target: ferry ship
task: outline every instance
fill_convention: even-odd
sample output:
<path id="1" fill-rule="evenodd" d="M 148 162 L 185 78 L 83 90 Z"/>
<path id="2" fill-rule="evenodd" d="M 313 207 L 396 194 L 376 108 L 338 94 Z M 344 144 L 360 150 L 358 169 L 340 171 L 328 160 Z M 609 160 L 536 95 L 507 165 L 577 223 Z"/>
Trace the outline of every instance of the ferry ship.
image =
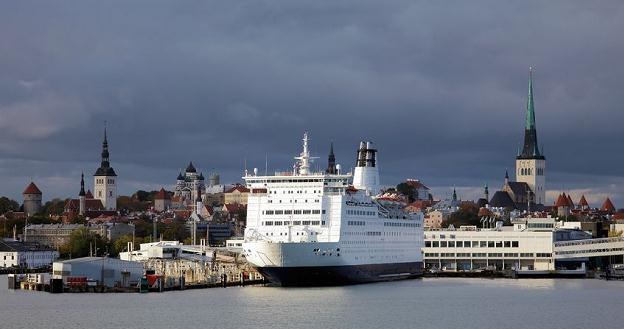
<path id="1" fill-rule="evenodd" d="M 411 214 L 403 211 L 401 207 L 391 203 L 385 203 L 376 197 L 380 191 L 377 154 L 371 142 L 361 142 L 357 151 L 356 166 L 352 173 L 342 173 L 340 166 L 336 164 L 332 146 L 327 170 L 313 173 L 311 166 L 313 159 L 310 155 L 308 133 L 303 136 L 303 150 L 295 160 L 292 171 L 260 176 L 255 168 L 251 174 L 246 172 L 243 178 L 249 190 L 247 221 L 243 244 L 243 255 L 271 283 L 284 286 L 340 285 L 403 279 L 422 276 L 423 213 Z"/>

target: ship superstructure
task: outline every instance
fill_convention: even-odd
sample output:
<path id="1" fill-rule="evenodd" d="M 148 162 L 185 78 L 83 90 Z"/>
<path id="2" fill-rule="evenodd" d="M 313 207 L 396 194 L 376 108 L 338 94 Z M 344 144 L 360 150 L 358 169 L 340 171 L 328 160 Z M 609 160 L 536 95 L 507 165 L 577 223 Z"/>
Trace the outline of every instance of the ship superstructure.
<path id="1" fill-rule="evenodd" d="M 303 137 L 303 149 L 291 171 L 268 176 L 249 175 L 243 177 L 250 192 L 248 201 L 247 225 L 243 247 L 243 251 L 248 261 L 258 269 L 271 282 L 283 285 L 322 285 L 373 282 L 418 276 L 422 274 L 423 214 L 409 214 L 394 205 L 384 204 L 374 198 L 380 187 L 376 163 L 376 153 L 371 142 L 361 142 L 358 151 L 355 173 L 342 173 L 339 165 L 333 164 L 334 169 L 321 172 L 312 172 L 307 133 Z"/>

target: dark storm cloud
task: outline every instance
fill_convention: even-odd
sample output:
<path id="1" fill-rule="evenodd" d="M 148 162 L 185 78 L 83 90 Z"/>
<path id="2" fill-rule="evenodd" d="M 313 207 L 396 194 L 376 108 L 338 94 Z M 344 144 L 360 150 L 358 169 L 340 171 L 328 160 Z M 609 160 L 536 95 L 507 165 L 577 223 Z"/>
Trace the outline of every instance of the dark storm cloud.
<path id="1" fill-rule="evenodd" d="M 303 130 L 310 130 L 314 152 L 324 158 L 330 141 L 335 142 L 338 159 L 346 169 L 352 167 L 355 144 L 362 139 L 374 140 L 379 148 L 383 181 L 393 184 L 406 177 L 422 178 L 442 197 L 456 184 L 468 199 L 476 196 L 484 182 L 498 188 L 506 168 L 513 170 L 515 152 L 522 139 L 528 65 L 534 65 L 536 108 L 540 142 L 545 147 L 549 170 L 549 190 L 584 191 L 590 195 L 608 194 L 624 205 L 620 183 L 624 175 L 622 149 L 623 96 L 621 86 L 624 70 L 620 63 L 624 50 L 620 34 L 624 27 L 624 5 L 619 1 L 602 1 L 598 4 L 581 1 L 538 1 L 507 5 L 496 1 L 457 2 L 369 1 L 244 1 L 230 2 L 86 1 L 53 3 L 23 1 L 0 4 L 0 177 L 4 182 L 0 193 L 17 197 L 31 177 L 40 184 L 47 197 L 75 195 L 80 171 L 90 174 L 97 166 L 103 121 L 109 121 L 112 162 L 121 177 L 121 193 L 171 184 L 177 171 L 192 159 L 203 171 L 219 170 L 226 181 L 238 180 L 246 160 L 249 167 L 263 167 L 268 154 L 270 169 L 289 169 Z"/>

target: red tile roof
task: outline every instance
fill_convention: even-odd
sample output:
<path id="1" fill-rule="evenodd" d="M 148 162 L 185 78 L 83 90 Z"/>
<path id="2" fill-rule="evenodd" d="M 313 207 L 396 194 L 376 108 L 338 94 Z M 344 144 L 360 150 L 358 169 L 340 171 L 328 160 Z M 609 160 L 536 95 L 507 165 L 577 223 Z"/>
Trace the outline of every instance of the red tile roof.
<path id="1" fill-rule="evenodd" d="M 249 191 L 249 189 L 241 185 L 237 185 L 225 191 L 224 193 L 231 193 L 235 191 L 237 191 L 241 193 L 248 193 Z"/>
<path id="2" fill-rule="evenodd" d="M 430 189 L 419 181 L 421 180 L 413 179 L 407 179 L 406 184 L 415 188 L 420 189 L 424 189 L 428 190 Z"/>
<path id="3" fill-rule="evenodd" d="M 569 199 L 564 192 L 558 196 L 558 197 L 555 204 L 555 207 L 563 207 L 567 206 L 570 207 Z"/>
<path id="4" fill-rule="evenodd" d="M 584 195 L 583 194 L 579 202 L 579 206 L 584 207 L 589 207 L 589 205 Z"/>
<path id="5" fill-rule="evenodd" d="M 94 199 L 94 197 L 91 191 L 89 190 L 88 190 L 85 196 L 86 199 Z"/>
<path id="6" fill-rule="evenodd" d="M 604 211 L 612 212 L 616 210 L 615 207 L 609 198 L 607 196 L 607 198 L 604 202 L 601 207 L 601 210 Z"/>
<path id="7" fill-rule="evenodd" d="M 482 207 L 481 207 L 478 212 L 478 217 L 487 217 L 492 215 L 492 213 L 488 208 Z"/>
<path id="8" fill-rule="evenodd" d="M 223 208 L 226 212 L 231 213 L 243 210 L 247 209 L 246 208 L 246 206 L 244 205 L 233 203 L 231 204 L 224 204 L 224 206 Z"/>
<path id="9" fill-rule="evenodd" d="M 155 199 L 158 200 L 169 200 L 170 198 L 169 194 L 168 194 L 164 188 L 161 188 L 159 192 L 155 195 Z"/>
<path id="10" fill-rule="evenodd" d="M 574 208 L 574 204 L 569 194 L 568 196 L 567 194 L 568 204 L 571 208 Z"/>
<path id="11" fill-rule="evenodd" d="M 42 194 L 42 193 L 38 187 L 36 186 L 34 182 L 31 182 L 26 188 L 23 193 L 24 194 Z"/>
<path id="12" fill-rule="evenodd" d="M 104 207 L 100 199 L 85 199 L 85 205 L 86 211 L 100 211 L 104 210 Z M 80 204 L 79 199 L 68 199 L 65 205 L 65 210 L 68 211 L 74 211 L 78 212 Z"/>
<path id="13" fill-rule="evenodd" d="M 422 209 L 426 209 L 426 208 L 431 206 L 432 204 L 433 203 L 429 200 L 417 200 L 412 203 L 408 205 L 411 207 L 413 207 Z"/>

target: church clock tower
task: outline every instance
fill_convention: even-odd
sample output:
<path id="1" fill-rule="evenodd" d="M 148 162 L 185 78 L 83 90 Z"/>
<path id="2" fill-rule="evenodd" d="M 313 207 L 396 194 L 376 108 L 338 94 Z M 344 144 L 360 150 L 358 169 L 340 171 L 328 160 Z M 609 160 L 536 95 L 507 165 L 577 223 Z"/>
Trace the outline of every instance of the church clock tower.
<path id="1" fill-rule="evenodd" d="M 524 144 L 521 152 L 516 158 L 516 182 L 526 182 L 531 189 L 530 200 L 537 204 L 545 204 L 545 157 L 540 151 L 538 146 L 535 119 L 532 80 L 532 69 L 529 67 L 529 82 L 525 129 Z"/>
<path id="2" fill-rule="evenodd" d="M 116 179 L 117 175 L 112 167 L 110 167 L 108 146 L 107 137 L 107 132 L 105 127 L 104 132 L 104 138 L 102 146 L 101 161 L 101 166 L 99 167 L 94 175 L 94 197 L 100 200 L 106 210 L 116 210 L 117 189 L 116 184 Z"/>

